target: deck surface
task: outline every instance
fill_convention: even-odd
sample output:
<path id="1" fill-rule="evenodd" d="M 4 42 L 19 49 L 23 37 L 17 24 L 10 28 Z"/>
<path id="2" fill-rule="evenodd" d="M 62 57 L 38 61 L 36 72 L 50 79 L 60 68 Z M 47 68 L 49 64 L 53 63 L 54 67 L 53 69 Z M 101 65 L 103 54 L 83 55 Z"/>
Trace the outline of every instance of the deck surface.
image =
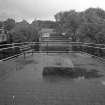
<path id="1" fill-rule="evenodd" d="M 43 53 L 45 54 L 34 54 L 33 56 L 29 55 L 28 54 L 25 60 L 23 56 L 21 56 L 16 59 L 8 61 L 2 62 L 0 62 L 0 105 L 105 105 L 105 63 L 101 61 L 96 58 L 93 58 L 85 54 L 76 53 L 54 54 L 47 54 Z M 60 66 L 73 66 L 81 68 L 87 73 L 88 77 L 88 78 L 78 76 L 78 77 L 74 78 L 54 76 L 49 76 L 47 77 L 42 75 L 43 68 L 49 66 L 54 66 L 57 64 Z"/>

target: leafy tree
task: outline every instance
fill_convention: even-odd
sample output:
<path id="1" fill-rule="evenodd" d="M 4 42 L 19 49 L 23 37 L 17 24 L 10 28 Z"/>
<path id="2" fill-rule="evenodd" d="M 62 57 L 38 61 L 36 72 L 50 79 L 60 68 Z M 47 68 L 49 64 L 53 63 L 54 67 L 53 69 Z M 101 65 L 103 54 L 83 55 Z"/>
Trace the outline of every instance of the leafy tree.
<path id="1" fill-rule="evenodd" d="M 52 28 L 56 29 L 57 25 L 56 22 L 52 21 L 44 21 L 38 20 L 34 20 L 31 25 L 33 25 L 38 31 L 43 28 Z"/>
<path id="2" fill-rule="evenodd" d="M 9 31 L 14 28 L 16 24 L 15 25 L 15 20 L 13 19 L 7 19 L 7 20 L 3 22 L 5 29 Z"/>
<path id="3" fill-rule="evenodd" d="M 88 39 L 88 42 L 100 43 L 104 43 L 104 37 L 105 33 L 104 29 L 105 25 L 105 11 L 99 8 L 90 8 L 82 12 L 77 12 L 74 10 L 62 12 L 57 13 L 55 16 L 56 21 L 59 25 L 59 28 L 61 33 L 63 32 L 67 33 L 67 37 L 72 37 L 72 41 L 87 41 Z"/>
<path id="4" fill-rule="evenodd" d="M 61 13 L 61 12 L 55 15 L 56 20 L 59 22 L 61 28 L 61 32 L 65 32 L 68 34 L 66 35 L 70 35 L 67 37 L 71 36 L 74 42 L 75 40 L 76 42 L 76 31 L 81 23 L 81 21 L 80 14 L 73 10 L 72 10 L 68 12 L 65 12 Z"/>
<path id="5" fill-rule="evenodd" d="M 85 11 L 84 12 L 82 16 L 83 16 L 83 21 L 79 28 L 78 29 L 79 37 L 81 41 L 85 41 L 84 40 L 86 41 L 86 39 L 90 39 L 91 42 L 96 43 L 102 43 L 105 41 L 102 42 L 100 38 L 104 38 L 103 37 L 102 33 L 103 34 L 105 34 L 105 32 L 103 31 L 105 28 L 104 29 L 105 25 L 105 11 L 101 10 L 103 9 L 95 8 L 90 8 Z M 99 35 L 100 37 L 99 39 L 98 37 Z M 101 33 L 101 36 L 100 34 Z"/>
<path id="6" fill-rule="evenodd" d="M 34 41 L 38 38 L 38 34 L 36 30 L 33 26 L 29 24 L 25 21 L 23 21 L 21 22 L 16 24 L 16 26 L 12 29 L 10 33 L 12 36 L 13 42 L 25 42 Z"/>

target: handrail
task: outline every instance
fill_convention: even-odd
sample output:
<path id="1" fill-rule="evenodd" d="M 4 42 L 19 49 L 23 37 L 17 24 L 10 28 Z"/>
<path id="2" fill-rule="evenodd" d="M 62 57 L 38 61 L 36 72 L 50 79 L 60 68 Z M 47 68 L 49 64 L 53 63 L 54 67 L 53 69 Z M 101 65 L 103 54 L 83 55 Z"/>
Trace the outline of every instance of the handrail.
<path id="1" fill-rule="evenodd" d="M 12 48 L 18 48 L 16 47 L 20 48 L 20 46 L 24 47 L 22 46 L 26 44 L 32 46 L 30 45 L 37 44 L 44 44 L 42 43 L 46 44 L 43 42 L 47 42 L 48 41 L 43 41 L 41 42 L 31 42 L 17 43 L 8 44 L 4 44 L 1 46 L 11 45 L 12 47 L 1 48 L 0 51 Z M 104 44 L 96 44 L 90 43 L 76 42 L 70 42 L 66 43 L 68 42 L 63 42 L 62 41 L 60 42 L 55 43 L 49 42 L 47 43 L 51 44 L 55 44 L 60 43 L 61 45 L 61 42 L 64 44 L 64 43 L 69 44 L 82 44 L 81 46 L 86 46 L 95 48 L 100 49 L 105 49 L 104 47 L 98 47 L 100 46 L 97 47 L 97 45 L 104 45 L 105 46 Z M 96 45 L 96 46 L 88 45 L 91 44 Z M 21 45 L 19 46 L 15 45 L 17 44 Z M 77 45 L 75 46 L 79 46 L 81 45 Z M 54 42 L 54 41 L 53 40 L 53 42 Z M 68 45 L 68 46 L 69 46 L 70 45 Z M 72 46 L 73 46 L 74 45 L 72 45 Z"/>
<path id="2" fill-rule="evenodd" d="M 67 47 L 71 47 L 70 46 L 77 49 L 78 50 L 73 50 L 72 48 L 72 52 L 75 51 L 80 51 L 84 49 L 84 47 L 86 47 L 85 50 L 86 48 L 88 52 L 89 48 L 94 48 L 91 50 L 96 51 L 97 49 L 104 50 L 105 50 L 105 45 L 103 44 L 99 44 L 89 43 L 77 42 L 73 42 L 59 41 L 58 42 L 56 41 L 58 43 L 55 43 L 55 41 L 50 42 L 52 41 L 43 41 L 39 42 L 30 42 L 18 43 L 6 44 L 0 45 L 1 46 L 5 46 L 5 47 L 0 49 L 0 51 L 8 50 L 7 51 L 9 50 L 7 49 L 11 49 L 11 52 L 13 48 L 14 50 L 12 51 L 17 50 L 14 48 L 20 48 L 18 50 L 20 51 L 18 52 L 13 53 L 16 55 L 12 55 L 14 56 L 18 55 L 17 54 L 24 53 L 29 50 L 29 48 L 33 50 L 34 49 L 35 49 L 35 47 L 33 48 L 32 46 L 38 46 L 36 45 L 50 47 L 54 45 L 55 44 L 61 44 L 61 46 L 59 45 L 56 46 L 64 47 L 67 46 Z M 41 53 L 44 52 L 42 53 L 47 52 L 50 52 L 48 53 L 53 52 L 53 51 L 47 51 L 48 49 L 45 51 L 40 51 Z M 64 53 L 62 52 L 66 52 L 66 49 L 65 51 L 55 51 L 54 52 L 58 53 L 57 52 L 59 53 L 60 52 Z M 12 56 L 10 57 L 4 59 L 7 59 L 12 57 Z M 70 51 L 67 50 L 69 53 Z M 43 45 L 46 44 L 48 45 Z M 92 53 L 91 51 L 90 53 Z M 53 45 L 50 45 L 51 44 Z"/>

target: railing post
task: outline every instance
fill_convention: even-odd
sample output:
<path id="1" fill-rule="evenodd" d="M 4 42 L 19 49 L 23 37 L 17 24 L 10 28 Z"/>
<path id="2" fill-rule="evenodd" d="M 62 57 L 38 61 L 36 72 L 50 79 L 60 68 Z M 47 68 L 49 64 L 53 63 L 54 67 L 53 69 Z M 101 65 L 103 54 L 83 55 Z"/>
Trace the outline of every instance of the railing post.
<path id="1" fill-rule="evenodd" d="M 15 47 L 14 49 L 15 45 L 16 44 L 12 43 L 13 50 L 13 54 L 15 54 Z"/>
<path id="2" fill-rule="evenodd" d="M 47 41 L 47 56 L 48 54 L 48 39 Z"/>
<path id="3" fill-rule="evenodd" d="M 24 52 L 23 50 L 24 60 L 26 57 L 25 50 Z M 25 43 L 24 44 L 25 46 Z"/>
<path id="4" fill-rule="evenodd" d="M 31 46 L 32 50 L 32 55 L 33 57 L 34 49 L 34 44 L 33 41 Z"/>
<path id="5" fill-rule="evenodd" d="M 25 60 L 26 57 L 25 52 L 23 52 L 24 58 Z"/>

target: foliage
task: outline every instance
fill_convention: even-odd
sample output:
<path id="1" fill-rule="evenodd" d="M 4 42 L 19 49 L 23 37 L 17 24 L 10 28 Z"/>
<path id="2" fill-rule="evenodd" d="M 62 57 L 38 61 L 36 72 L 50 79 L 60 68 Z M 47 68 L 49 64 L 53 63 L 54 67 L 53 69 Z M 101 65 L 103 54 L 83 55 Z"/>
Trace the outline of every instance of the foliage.
<path id="1" fill-rule="evenodd" d="M 38 36 L 36 29 L 31 25 L 26 22 L 27 21 L 23 21 L 21 22 L 16 24 L 16 26 L 11 30 L 10 34 L 12 37 L 13 42 L 26 42 L 33 41 L 37 40 Z"/>
<path id="2" fill-rule="evenodd" d="M 39 38 L 38 34 L 38 30 L 39 32 L 41 28 L 55 28 L 56 30 L 57 25 L 56 27 L 56 22 L 50 21 L 43 21 L 37 20 L 33 21 L 30 25 L 26 20 L 24 20 L 20 22 L 15 22 L 15 20 L 13 19 L 8 19 L 3 22 L 0 22 L 0 26 L 3 26 L 4 24 L 4 27 L 7 31 L 8 29 L 9 34 L 8 32 L 9 36 L 10 43 L 11 42 L 24 42 L 29 41 L 27 42 L 32 41 L 38 41 L 38 36 Z"/>
<path id="3" fill-rule="evenodd" d="M 56 22 L 52 21 L 44 21 L 38 20 L 34 20 L 31 25 L 34 25 L 32 26 L 36 27 L 37 30 L 39 30 L 43 28 L 52 28 L 56 29 L 57 25 Z"/>
<path id="4" fill-rule="evenodd" d="M 7 20 L 3 22 L 4 28 L 9 31 L 13 28 L 15 27 L 15 20 L 13 19 L 7 19 Z"/>
<path id="5" fill-rule="evenodd" d="M 75 41 L 79 41 L 99 43 L 105 43 L 105 30 L 104 32 L 105 28 L 105 11 L 99 8 L 90 8 L 82 12 L 77 12 L 74 10 L 64 12 L 60 12 L 55 15 L 56 22 L 59 23 L 59 28 L 61 33 L 64 32 L 65 32 L 68 37 L 72 37 L 72 40 Z"/>

